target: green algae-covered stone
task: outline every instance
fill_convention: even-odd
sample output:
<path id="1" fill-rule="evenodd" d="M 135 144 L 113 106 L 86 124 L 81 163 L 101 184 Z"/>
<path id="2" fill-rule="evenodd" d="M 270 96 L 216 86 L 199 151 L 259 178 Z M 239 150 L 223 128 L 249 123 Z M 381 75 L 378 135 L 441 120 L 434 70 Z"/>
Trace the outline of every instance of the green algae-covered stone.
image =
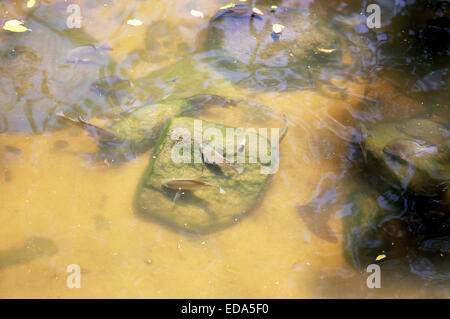
<path id="1" fill-rule="evenodd" d="M 367 155 L 368 167 L 390 185 L 403 190 L 409 190 L 425 196 L 437 196 L 447 189 L 450 178 L 450 147 L 449 131 L 445 126 L 427 119 L 417 118 L 400 121 L 388 122 L 380 122 L 367 127 L 360 125 L 365 136 L 364 148 Z M 394 152 L 389 152 L 388 148 L 393 149 L 396 143 L 398 153 L 404 156 L 395 156 Z M 400 149 L 408 146 L 409 149 Z M 410 147 L 416 147 L 416 150 Z"/>
<path id="2" fill-rule="evenodd" d="M 121 120 L 111 126 L 108 130 L 112 132 L 123 140 L 119 143 L 111 143 L 108 141 L 100 140 L 100 147 L 102 151 L 109 155 L 108 157 L 116 160 L 131 159 L 151 148 L 158 136 L 162 128 L 170 118 L 177 116 L 190 109 L 192 105 L 187 99 L 174 99 L 140 107 L 126 116 Z"/>
<path id="3" fill-rule="evenodd" d="M 152 72 L 134 81 L 132 86 L 128 91 L 131 96 L 141 103 L 145 103 L 149 99 L 156 101 L 168 96 L 172 98 L 182 98 L 198 94 L 215 94 L 223 96 L 236 98 L 239 97 L 243 98 L 245 97 L 223 74 L 207 63 L 202 55 L 189 55 L 182 59 L 172 64 Z"/>
<path id="4" fill-rule="evenodd" d="M 102 46 L 83 28 L 76 28 L 70 29 L 67 24 L 68 13 L 66 12 L 68 4 L 61 1 L 49 3 L 43 1 L 27 11 L 27 16 L 20 15 L 15 18 L 25 21 L 25 26 L 33 30 L 23 33 L 8 32 L 2 29 L 0 45 L 0 116 L 1 120 L 0 131 L 3 127 L 4 121 L 7 133 L 36 133 L 50 131 L 56 128 L 53 118 L 55 110 L 67 112 L 76 112 L 83 115 L 90 114 L 98 114 L 109 106 L 104 96 L 98 95 L 89 88 L 107 68 L 108 65 L 115 65 L 115 61 L 108 55 L 109 51 L 92 50 L 95 54 L 88 57 L 93 60 L 85 63 L 73 63 L 68 62 L 69 55 L 81 46 L 96 47 Z M 5 12 L 4 6 L 1 12 Z"/>
<path id="5" fill-rule="evenodd" d="M 391 246 L 391 241 L 386 230 L 386 225 L 389 221 L 388 217 L 392 212 L 382 209 L 377 201 L 377 197 L 376 193 L 366 192 L 358 192 L 350 195 L 347 199 L 347 205 L 349 212 L 343 217 L 344 249 L 344 255 L 351 264 L 357 267 L 363 267 L 376 261 L 376 257 L 387 250 Z"/>
<path id="6" fill-rule="evenodd" d="M 239 4 L 231 8 L 219 10 L 211 20 L 208 29 L 207 48 L 216 54 L 211 60 L 215 66 L 221 69 L 235 82 L 243 86 L 257 89 L 278 88 L 283 88 L 292 84 L 306 84 L 310 78 L 310 71 L 320 72 L 321 67 L 332 66 L 336 67 L 341 61 L 341 41 L 337 33 L 320 19 L 314 15 L 291 8 L 279 7 L 275 10 L 268 8 L 260 7 L 264 15 L 255 14 L 247 4 Z M 275 23 L 284 26 L 281 33 L 275 33 L 272 28 Z"/>
<path id="7" fill-rule="evenodd" d="M 205 106 L 222 106 L 228 101 L 220 96 L 212 95 L 196 95 L 191 97 L 182 99 L 169 99 L 156 103 L 143 106 L 125 115 L 117 122 L 110 126 L 104 129 L 116 137 L 112 139 L 99 137 L 99 146 L 105 157 L 113 162 L 119 163 L 125 161 L 130 160 L 147 151 L 154 145 L 162 129 L 171 118 L 179 116 L 194 116 L 201 112 Z"/>
<path id="8" fill-rule="evenodd" d="M 239 174 L 232 169 L 224 169 L 214 165 L 207 165 L 200 161 L 194 164 L 196 144 L 190 142 L 194 135 L 194 118 L 179 117 L 171 120 L 163 131 L 152 155 L 150 164 L 139 185 L 135 197 L 135 203 L 137 211 L 146 216 L 151 216 L 181 230 L 198 233 L 211 232 L 237 221 L 255 207 L 260 199 L 269 180 L 270 175 L 261 173 L 262 164 L 258 161 L 254 163 L 249 163 L 248 152 L 246 150 L 246 159 L 244 164 L 234 164 L 243 167 L 243 172 Z M 201 188 L 194 191 L 185 191 L 174 201 L 177 191 L 166 188 L 161 185 L 166 181 L 172 179 L 188 179 L 186 178 L 204 181 L 223 189 L 226 193 L 221 193 L 215 188 Z M 173 137 L 173 133 L 181 129 L 188 129 L 191 135 L 191 139 L 187 139 L 193 162 L 185 163 L 176 163 L 172 157 L 172 149 L 181 142 Z M 203 134 L 208 128 L 217 128 L 222 132 L 224 139 L 223 146 L 230 142 L 233 137 L 225 134 L 227 126 L 207 121 L 201 121 Z M 222 155 L 226 155 L 221 145 L 215 139 L 207 143 Z M 248 140 L 252 137 L 259 137 L 254 133 L 249 133 Z"/>

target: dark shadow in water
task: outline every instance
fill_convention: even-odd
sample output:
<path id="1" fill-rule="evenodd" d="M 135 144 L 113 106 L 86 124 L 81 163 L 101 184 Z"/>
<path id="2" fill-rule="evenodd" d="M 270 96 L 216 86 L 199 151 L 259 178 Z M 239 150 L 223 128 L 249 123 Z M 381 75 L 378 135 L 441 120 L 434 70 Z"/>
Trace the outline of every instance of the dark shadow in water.
<path id="1" fill-rule="evenodd" d="M 27 239 L 23 246 L 18 247 L 0 251 L 0 269 L 1 269 L 30 262 L 37 258 L 44 256 L 50 256 L 54 255 L 58 252 L 58 248 L 52 239 L 42 237 L 34 236 Z"/>
<path id="2" fill-rule="evenodd" d="M 331 215 L 335 211 L 335 207 L 333 207 L 338 201 L 338 195 L 336 187 L 331 187 L 327 188 L 322 185 L 327 179 L 334 181 L 336 177 L 331 174 L 324 176 L 317 187 L 312 199 L 308 204 L 297 207 L 300 215 L 308 230 L 318 237 L 331 242 L 337 242 L 337 237 L 335 233 L 328 224 L 329 219 Z"/>
<path id="3" fill-rule="evenodd" d="M 214 216 L 215 212 L 209 208 L 209 203 L 196 196 L 193 192 L 189 191 L 183 191 L 183 194 L 181 195 L 174 201 L 177 191 L 169 189 L 157 189 L 153 187 L 147 187 L 164 195 L 168 200 L 173 201 L 173 206 L 172 210 L 167 213 L 170 214 L 176 214 L 177 206 L 187 206 L 194 205 L 201 208 L 209 215 Z M 134 214 L 143 221 L 153 223 L 157 223 L 161 226 L 176 232 L 181 233 L 187 236 L 201 236 L 209 231 L 205 231 L 201 233 L 189 232 L 172 225 L 168 222 L 162 219 L 152 215 L 145 212 L 137 205 L 137 201 L 134 199 Z M 210 232 L 217 231 L 217 228 L 213 228 Z"/>

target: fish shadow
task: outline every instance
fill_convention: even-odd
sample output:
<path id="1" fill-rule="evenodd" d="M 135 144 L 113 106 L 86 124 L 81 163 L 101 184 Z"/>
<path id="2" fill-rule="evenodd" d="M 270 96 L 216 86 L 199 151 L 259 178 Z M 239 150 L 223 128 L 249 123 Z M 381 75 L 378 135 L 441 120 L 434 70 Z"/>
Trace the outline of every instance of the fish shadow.
<path id="1" fill-rule="evenodd" d="M 337 203 L 338 198 L 336 188 L 331 188 L 324 191 L 314 198 L 306 205 L 297 206 L 299 214 L 309 231 L 318 237 L 333 243 L 337 243 L 337 235 L 331 228 L 328 223 L 333 211 L 332 206 Z"/>

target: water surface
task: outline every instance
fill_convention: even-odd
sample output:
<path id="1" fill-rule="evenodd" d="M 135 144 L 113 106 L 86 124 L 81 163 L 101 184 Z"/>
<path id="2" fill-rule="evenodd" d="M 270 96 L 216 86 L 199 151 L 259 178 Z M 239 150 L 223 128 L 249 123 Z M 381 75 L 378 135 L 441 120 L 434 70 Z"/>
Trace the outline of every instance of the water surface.
<path id="1" fill-rule="evenodd" d="M 252 90 L 233 85 L 217 70 L 203 63 L 188 65 L 186 57 L 200 58 L 206 53 L 204 42 L 208 20 L 226 1 L 215 0 L 168 1 L 79 1 L 83 18 L 81 30 L 68 30 L 65 24 L 67 1 L 38 1 L 38 8 L 29 11 L 19 2 L 0 1 L 0 22 L 20 18 L 33 30 L 19 35 L 0 31 L 0 234 L 0 297 L 99 298 L 289 298 L 346 297 L 448 297 L 448 286 L 438 280 L 425 280 L 411 273 L 396 274 L 394 283 L 383 281 L 381 290 L 367 289 L 365 270 L 353 268 L 343 257 L 342 206 L 332 204 L 333 198 L 341 198 L 353 190 L 365 187 L 366 182 L 353 176 L 351 152 L 355 131 L 354 120 L 380 121 L 433 111 L 447 118 L 448 90 L 447 66 L 439 48 L 425 56 L 396 41 L 395 36 L 412 29 L 390 19 L 404 7 L 384 4 L 386 27 L 376 31 L 367 29 L 363 14 L 366 3 L 357 1 L 272 1 L 315 13 L 333 26 L 346 41 L 350 53 L 343 57 L 348 68 L 328 74 L 339 89 L 316 84 L 287 90 Z M 264 123 L 270 127 L 279 127 L 282 112 L 289 118 L 289 131 L 280 147 L 281 163 L 259 207 L 244 220 L 221 231 L 205 235 L 189 235 L 141 218 L 133 211 L 133 196 L 140 178 L 149 161 L 150 151 L 125 164 L 112 168 L 85 155 L 97 151 L 97 144 L 82 131 L 59 123 L 54 115 L 59 111 L 100 119 L 117 106 L 138 106 L 173 96 L 188 96 L 201 91 L 216 92 L 257 101 L 273 108 L 274 117 Z M 209 109 L 200 118 L 240 127 L 258 127 L 262 124 L 251 111 L 232 109 Z M 114 49 L 100 54 L 93 63 L 66 63 L 67 53 L 85 43 L 108 44 Z M 105 95 L 91 89 L 92 84 L 107 75 L 132 80 L 132 89 Z M 327 188 L 334 191 L 321 199 L 321 207 L 314 217 L 300 217 L 297 206 L 305 205 Z M 67 289 L 66 266 L 77 263 L 82 268 L 82 289 Z M 140 19 L 144 25 L 136 27 L 127 25 L 127 19 Z M 202 10 L 204 19 L 191 16 L 190 9 Z M 175 71 L 163 71 L 175 63 L 181 63 Z M 162 70 L 148 78 L 149 72 Z M 264 0 L 256 5 L 272 4 Z M 414 37 L 400 39 L 411 42 Z"/>

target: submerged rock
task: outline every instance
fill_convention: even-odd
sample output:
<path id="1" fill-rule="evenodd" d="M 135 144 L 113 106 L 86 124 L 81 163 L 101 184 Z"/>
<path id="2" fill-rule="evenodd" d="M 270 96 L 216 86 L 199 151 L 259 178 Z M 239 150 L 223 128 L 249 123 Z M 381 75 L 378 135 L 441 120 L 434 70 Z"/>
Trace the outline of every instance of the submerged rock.
<path id="1" fill-rule="evenodd" d="M 152 155 L 150 163 L 138 187 L 135 197 L 136 210 L 143 216 L 150 216 L 163 221 L 173 227 L 190 232 L 201 233 L 210 232 L 234 223 L 251 211 L 258 203 L 268 183 L 270 174 L 261 174 L 261 168 L 265 166 L 259 160 L 255 163 L 249 163 L 248 152 L 245 152 L 246 160 L 242 165 L 243 169 L 242 173 L 238 173 L 233 170 L 227 170 L 215 165 L 207 165 L 202 161 L 200 152 L 195 143 L 191 143 L 194 130 L 194 118 L 183 118 L 179 117 L 171 120 L 164 129 Z M 211 122 L 202 121 L 202 129 L 199 134 L 204 134 L 206 130 L 215 129 L 225 137 L 223 145 L 216 139 L 208 143 L 225 158 L 223 147 L 236 137 L 226 134 L 226 129 L 231 127 Z M 183 130 L 190 133 L 190 137 L 183 135 L 185 145 L 188 149 L 186 153 L 182 152 L 189 159 L 185 162 L 175 162 L 173 150 L 180 142 L 180 135 L 174 134 Z M 183 180 L 179 185 L 180 189 L 176 190 L 172 184 L 166 181 Z M 248 139 L 259 138 L 255 133 L 249 133 Z M 202 184 L 208 187 L 189 187 L 195 184 Z M 186 180 L 194 180 L 188 186 L 184 187 Z M 270 148 L 269 141 L 266 147 Z"/>
<path id="2" fill-rule="evenodd" d="M 384 180 L 388 185 L 401 190 L 408 190 L 424 196 L 439 196 L 447 189 L 450 181 L 450 131 L 442 124 L 423 118 L 417 118 L 400 121 L 383 122 L 367 126 L 359 125 L 365 138 L 362 147 L 367 156 L 367 163 L 369 170 Z"/>
<path id="3" fill-rule="evenodd" d="M 336 68 L 340 62 L 342 53 L 341 40 L 335 31 L 314 15 L 283 7 L 272 9 L 261 8 L 264 15 L 257 14 L 246 4 L 239 4 L 230 8 L 219 10 L 211 20 L 208 27 L 207 48 L 212 50 L 212 63 L 222 71 L 234 82 L 245 87 L 256 89 L 282 89 L 294 85 L 306 86 L 311 79 L 311 73 L 320 73 L 322 68 L 331 67 Z"/>
<path id="4" fill-rule="evenodd" d="M 395 238 L 398 237 L 399 229 L 398 217 L 399 213 L 395 208 L 388 210 L 380 206 L 376 193 L 368 192 L 358 192 L 350 195 L 347 199 L 347 209 L 349 210 L 345 215 L 343 219 L 344 247 L 344 253 L 348 261 L 353 265 L 357 267 L 365 267 L 376 262 L 378 256 L 389 251 Z"/>
<path id="5" fill-rule="evenodd" d="M 439 253 L 443 254 L 444 253 L 449 254 L 450 252 L 450 236 L 446 236 L 448 237 L 437 238 L 427 239 L 422 241 L 419 246 L 419 249 L 426 252 Z"/>
<path id="6" fill-rule="evenodd" d="M 134 158 L 150 149 L 156 141 L 162 129 L 170 119 L 179 116 L 194 116 L 201 112 L 208 105 L 217 105 L 222 106 L 228 103 L 226 99 L 213 95 L 197 95 L 189 98 L 181 99 L 170 99 L 141 107 L 127 114 L 122 115 L 119 121 L 109 126 L 101 127 L 86 122 L 81 119 L 75 120 L 60 114 L 61 118 L 81 127 L 88 131 L 98 142 L 101 153 L 101 157 L 106 159 L 111 163 L 120 163 Z"/>
<path id="7" fill-rule="evenodd" d="M 96 113 L 108 107 L 108 100 L 90 91 L 90 87 L 93 82 L 97 81 L 102 70 L 108 65 L 113 65 L 114 61 L 105 53 L 99 54 L 103 47 L 96 43 L 95 39 L 82 28 L 67 28 L 67 5 L 47 4 L 43 2 L 34 8 L 24 19 L 31 30 L 28 34 L 20 33 L 11 33 L 7 35 L 7 41 L 0 48 L 0 98 L 2 102 L 0 108 L 0 118 L 4 120 L 4 130 L 1 122 L 0 129 L 9 133 L 36 133 L 53 130 L 56 123 L 50 120 L 53 116 L 55 109 L 80 112 L 86 114 Z"/>
<path id="8" fill-rule="evenodd" d="M 425 279 L 437 279 L 448 278 L 448 238 L 450 221 L 448 213 L 448 189 L 450 178 L 450 132 L 447 125 L 422 117 L 400 120 L 386 121 L 368 125 L 357 123 L 362 136 L 361 147 L 365 160 L 363 164 L 364 177 L 372 189 L 370 193 L 355 194 L 349 198 L 347 207 L 351 209 L 344 218 L 345 253 L 350 262 L 357 267 L 363 267 L 372 262 L 378 253 L 387 254 L 390 263 L 394 260 L 403 265 L 403 271 L 415 274 Z M 396 254 L 398 258 L 391 258 Z"/>

